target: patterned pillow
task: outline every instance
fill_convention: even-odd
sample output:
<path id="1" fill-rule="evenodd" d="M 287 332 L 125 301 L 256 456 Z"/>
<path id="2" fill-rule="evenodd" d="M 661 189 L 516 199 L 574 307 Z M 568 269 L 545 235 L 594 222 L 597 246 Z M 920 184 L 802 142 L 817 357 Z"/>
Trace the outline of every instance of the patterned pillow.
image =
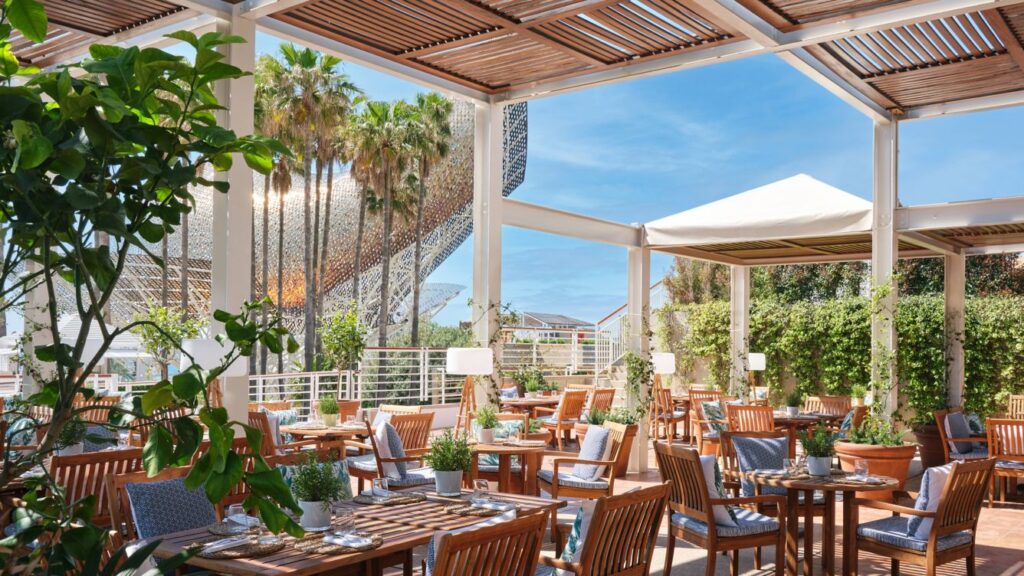
<path id="1" fill-rule="evenodd" d="M 789 455 L 789 438 L 751 438 L 739 436 L 732 439 L 740 471 L 745 473 L 760 469 L 772 469 L 777 470 L 783 468 L 784 460 Z M 754 483 L 745 477 L 741 481 L 741 494 L 745 497 L 753 496 L 755 492 Z M 766 486 L 761 488 L 763 494 L 786 494 L 786 489 Z"/>
<path id="2" fill-rule="evenodd" d="M 124 487 L 128 495 L 133 520 L 140 539 L 152 538 L 179 531 L 204 527 L 216 522 L 215 510 L 202 489 L 192 491 L 186 490 L 184 478 L 128 484 Z"/>
<path id="3" fill-rule="evenodd" d="M 966 418 L 962 412 L 951 412 L 946 415 L 945 422 L 945 430 L 948 438 L 966 438 L 971 436 L 971 431 Z M 971 452 L 974 447 L 974 443 L 970 442 L 949 442 L 950 448 L 954 453 L 961 454 L 966 454 Z"/>
<path id="4" fill-rule="evenodd" d="M 581 504 L 574 521 L 566 543 L 561 555 L 560 559 L 565 562 L 578 562 L 581 557 L 590 523 L 596 506 L 596 500 L 583 500 Z M 555 571 L 560 576 L 568 576 L 571 572 L 560 570 Z"/>
<path id="5" fill-rule="evenodd" d="M 915 510 L 922 510 L 934 512 L 938 508 L 942 493 L 952 468 L 952 463 L 942 466 L 929 468 L 925 472 L 922 479 L 919 494 L 914 506 Z M 933 519 L 916 516 L 911 516 L 907 526 L 907 535 L 924 540 L 928 539 L 933 523 Z"/>
<path id="6" fill-rule="evenodd" d="M 982 436 L 986 434 L 985 426 L 979 414 L 970 411 L 966 416 L 968 426 L 973 436 Z"/>
<path id="7" fill-rule="evenodd" d="M 846 414 L 840 426 L 840 430 L 848 431 L 852 428 L 853 422 L 855 415 L 856 410 L 852 409 Z"/>
<path id="8" fill-rule="evenodd" d="M 589 426 L 578 457 L 585 460 L 608 460 L 612 445 L 610 434 L 610 430 L 601 426 Z M 593 481 L 599 479 L 604 472 L 605 466 L 589 464 L 576 464 L 573 468 L 573 475 L 584 480 Z"/>
<path id="9" fill-rule="evenodd" d="M 344 501 L 351 500 L 353 496 L 351 490 L 351 483 L 347 465 L 345 460 L 331 462 L 335 473 L 342 482 L 342 491 L 339 500 Z M 294 478 L 298 470 L 298 465 L 282 465 L 277 467 L 281 472 L 283 478 L 286 485 L 290 488 Z"/>
<path id="10" fill-rule="evenodd" d="M 500 391 L 500 397 L 503 399 L 515 399 L 519 397 L 518 388 L 514 387 L 510 387 L 508 388 L 502 388 Z"/>
<path id="11" fill-rule="evenodd" d="M 701 455 L 700 461 L 708 488 L 710 498 L 724 498 L 724 493 L 721 473 L 716 456 L 711 455 Z M 737 517 L 731 506 L 719 505 L 713 505 L 713 516 L 716 524 L 724 526 L 734 527 L 738 526 L 737 521 Z"/>
<path id="12" fill-rule="evenodd" d="M 261 406 L 260 411 L 265 413 L 273 419 L 272 427 L 278 435 L 276 442 L 278 444 L 284 444 L 292 442 L 295 439 L 289 434 L 281 434 L 279 430 L 281 426 L 287 426 L 295 424 L 298 420 L 298 411 L 293 409 L 277 410 L 269 410 Z"/>
<path id="13" fill-rule="evenodd" d="M 727 422 L 722 405 L 720 401 L 707 401 L 702 403 L 702 408 L 705 420 L 711 421 L 708 423 L 712 430 L 719 432 L 727 430 Z"/>
<path id="14" fill-rule="evenodd" d="M 117 440 L 118 436 L 116 431 L 97 424 L 92 424 L 87 426 L 86 431 L 86 437 L 83 442 L 83 452 L 88 453 L 102 451 L 117 445 Z"/>
<path id="15" fill-rule="evenodd" d="M 391 458 L 403 458 L 406 456 L 402 439 L 395 428 L 388 422 L 380 428 L 385 431 L 385 438 L 389 453 Z M 405 478 L 407 471 L 407 462 L 397 462 L 395 463 L 385 463 L 384 466 L 385 473 L 389 476 L 395 475 L 399 478 Z M 378 435 L 378 450 L 380 447 L 380 442 L 381 438 Z M 394 470 L 389 472 L 389 465 Z"/>

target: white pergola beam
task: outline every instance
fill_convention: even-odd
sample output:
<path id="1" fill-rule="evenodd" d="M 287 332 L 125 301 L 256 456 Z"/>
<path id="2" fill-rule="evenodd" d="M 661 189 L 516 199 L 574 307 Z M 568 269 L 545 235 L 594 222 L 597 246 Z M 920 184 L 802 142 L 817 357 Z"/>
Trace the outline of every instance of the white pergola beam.
<path id="1" fill-rule="evenodd" d="M 627 253 L 627 325 L 629 333 L 629 350 L 646 359 L 650 352 L 650 339 L 648 333 L 650 318 L 650 281 L 651 265 L 650 250 L 646 248 L 628 248 Z M 630 453 L 629 471 L 642 473 L 647 471 L 648 467 L 647 449 L 648 445 L 648 419 L 651 414 L 646 414 L 639 424 L 637 433 L 634 440 L 634 446 Z M 638 399 L 626 394 L 627 408 L 633 410 L 646 407 L 637 405 Z M 648 394 L 647 388 L 651 383 L 641 383 L 640 398 L 646 398 Z"/>
<path id="2" fill-rule="evenodd" d="M 873 382 L 883 382 L 888 389 L 884 397 L 875 397 L 875 402 L 885 402 L 881 414 L 895 415 L 898 404 L 898 385 L 895 375 L 895 357 L 897 340 L 894 319 L 897 294 L 895 274 L 896 261 L 899 255 L 897 235 L 894 216 L 897 203 L 898 135 L 898 126 L 896 122 L 876 122 L 874 128 L 872 255 L 871 264 L 872 297 L 871 324 L 871 372 Z"/>
<path id="3" fill-rule="evenodd" d="M 939 254 L 947 256 L 957 256 L 962 255 L 962 250 L 958 247 L 946 241 L 928 236 L 919 232 L 899 232 L 899 238 L 906 242 L 925 249 L 931 250 Z"/>
<path id="4" fill-rule="evenodd" d="M 240 4 L 235 5 L 239 15 L 245 18 L 254 19 L 290 9 L 304 3 L 309 0 L 246 0 Z"/>
<path id="5" fill-rule="evenodd" d="M 1016 91 L 1002 94 L 959 100 L 951 102 L 913 107 L 908 109 L 901 120 L 916 120 L 984 111 L 1024 105 L 1024 91 Z"/>
<path id="6" fill-rule="evenodd" d="M 703 9 L 715 22 L 725 25 L 765 47 L 774 47 L 780 45 L 782 33 L 774 26 L 735 0 L 692 0 L 695 4 Z"/>
<path id="7" fill-rule="evenodd" d="M 1016 243 L 1012 244 L 1008 244 L 981 246 L 973 247 L 965 249 L 964 252 L 967 255 L 987 255 L 994 254 L 1017 253 L 1024 252 L 1024 243 Z"/>
<path id="8" fill-rule="evenodd" d="M 785 51 L 778 53 L 780 58 L 842 100 L 874 121 L 887 121 L 890 115 L 887 111 L 850 83 L 819 60 L 810 54 L 803 48 L 796 48 L 789 51 Z"/>
<path id="9" fill-rule="evenodd" d="M 897 229 L 901 232 L 978 226 L 1024 224 L 1024 196 L 1016 197 L 902 207 L 896 210 Z"/>
<path id="10" fill-rule="evenodd" d="M 511 199 L 505 198 L 503 202 L 503 224 L 516 227 L 584 240 L 604 243 L 627 247 L 641 247 L 642 229 L 636 225 L 628 225 Z"/>
<path id="11" fill-rule="evenodd" d="M 258 28 L 281 39 L 293 42 L 393 76 L 460 99 L 469 100 L 479 103 L 490 103 L 492 97 L 484 92 L 447 80 L 388 59 L 319 35 L 304 29 L 270 17 L 263 17 L 256 20 Z"/>
<path id="12" fill-rule="evenodd" d="M 233 13 L 234 6 L 222 0 L 173 0 L 175 4 L 189 8 L 198 12 L 210 15 L 223 21 L 229 21 Z"/>

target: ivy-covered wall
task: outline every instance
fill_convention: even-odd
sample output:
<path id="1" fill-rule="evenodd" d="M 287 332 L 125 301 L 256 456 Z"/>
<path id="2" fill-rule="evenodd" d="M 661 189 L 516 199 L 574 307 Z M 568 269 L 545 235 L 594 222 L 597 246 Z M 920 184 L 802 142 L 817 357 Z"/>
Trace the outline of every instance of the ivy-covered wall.
<path id="1" fill-rule="evenodd" d="M 759 299 L 752 302 L 749 349 L 767 354 L 767 370 L 759 375 L 777 398 L 793 387 L 806 394 L 849 394 L 852 385 L 870 383 L 870 300 L 861 296 L 813 303 L 787 304 Z M 966 380 L 965 403 L 969 409 L 988 415 L 1004 409 L 1009 394 L 1024 392 L 1024 297 L 968 298 L 964 339 Z M 944 342 L 944 307 L 942 295 L 900 297 L 895 320 L 898 335 L 897 360 L 903 418 L 914 424 L 931 420 L 931 412 L 946 405 Z M 656 331 L 660 346 L 677 354 L 678 375 L 689 382 L 699 375 L 705 382 L 724 389 L 729 380 L 729 302 L 717 301 L 703 304 L 669 305 L 656 310 Z"/>

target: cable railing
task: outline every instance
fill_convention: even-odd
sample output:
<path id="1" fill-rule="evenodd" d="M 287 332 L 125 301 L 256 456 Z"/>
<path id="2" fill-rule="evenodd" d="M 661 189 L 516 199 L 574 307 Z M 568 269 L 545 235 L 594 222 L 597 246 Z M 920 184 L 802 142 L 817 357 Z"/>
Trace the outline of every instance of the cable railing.
<path id="1" fill-rule="evenodd" d="M 502 367 L 504 371 L 510 372 L 523 367 L 537 367 L 551 373 L 574 374 L 586 374 L 593 373 L 597 354 L 597 341 L 594 329 L 561 329 L 530 327 L 504 327 L 502 342 Z"/>

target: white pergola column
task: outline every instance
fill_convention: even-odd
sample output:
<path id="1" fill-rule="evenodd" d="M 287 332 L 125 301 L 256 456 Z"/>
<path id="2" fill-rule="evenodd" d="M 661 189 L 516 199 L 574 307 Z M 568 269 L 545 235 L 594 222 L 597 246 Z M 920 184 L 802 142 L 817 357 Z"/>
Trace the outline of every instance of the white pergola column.
<path id="1" fill-rule="evenodd" d="M 493 347 L 497 367 L 500 363 L 502 354 L 499 330 L 499 316 L 501 309 L 502 215 L 503 160 L 504 156 L 503 137 L 503 105 L 478 104 L 475 108 L 474 138 L 473 269 L 472 315 L 474 336 L 478 346 Z M 486 391 L 482 386 L 477 386 L 476 393 L 479 406 L 488 403 Z M 501 386 L 497 369 L 493 376 L 495 383 Z"/>
<path id="2" fill-rule="evenodd" d="M 944 260 L 945 331 L 945 350 L 947 398 L 950 406 L 962 406 L 965 380 L 964 346 L 965 326 L 966 260 L 966 255 L 945 255 Z"/>
<path id="3" fill-rule="evenodd" d="M 746 356 L 748 345 L 750 310 L 750 291 L 751 283 L 749 266 L 730 265 L 730 380 L 729 387 L 730 393 L 739 396 L 745 386 L 746 372 Z"/>
<path id="4" fill-rule="evenodd" d="M 650 352 L 650 340 L 648 336 L 650 307 L 650 250 L 646 248 L 629 248 L 627 263 L 628 284 L 627 289 L 627 307 L 629 334 L 629 349 L 644 358 L 648 357 Z M 629 472 L 646 472 L 648 468 L 648 415 L 639 422 L 634 446 L 630 453 Z M 627 409 L 634 410 L 639 409 L 636 399 L 627 396 Z M 647 397 L 646 386 L 641 392 L 641 397 Z"/>
<path id="5" fill-rule="evenodd" d="M 223 333 L 223 326 L 212 318 L 212 312 L 220 308 L 236 314 L 250 295 L 251 269 L 252 205 L 253 173 L 239 155 L 235 160 L 230 171 L 219 175 L 230 183 L 228 194 L 213 193 L 213 243 L 211 271 L 211 306 L 210 335 Z M 254 78 L 250 75 L 238 79 L 218 82 L 216 90 L 220 103 L 228 108 L 220 113 L 221 125 L 232 130 L 239 136 L 251 134 L 254 129 Z M 250 73 L 255 67 L 255 22 L 235 15 L 230 21 L 218 23 L 218 32 L 243 37 L 247 42 L 221 46 L 226 62 Z M 237 362 L 232 371 L 244 374 L 220 378 L 224 404 L 232 419 L 246 422 L 248 407 L 248 362 Z"/>
<path id="6" fill-rule="evenodd" d="M 896 232 L 894 215 L 898 197 L 897 184 L 898 152 L 898 124 L 894 121 L 874 123 L 873 225 L 872 230 L 872 313 L 871 328 L 872 350 L 872 380 L 889 387 L 887 397 L 875 397 L 874 402 L 886 402 L 880 413 L 889 416 L 895 413 L 898 403 L 898 386 L 895 375 L 894 357 L 896 350 L 896 335 L 894 323 L 894 315 L 897 295 L 894 274 L 898 253 L 898 238 Z"/>
<path id="7" fill-rule="evenodd" d="M 50 303 L 45 283 L 40 283 L 26 294 L 24 302 L 23 318 L 24 324 L 22 334 L 30 337 L 23 343 L 27 366 L 23 372 L 22 383 L 22 398 L 40 391 L 41 383 L 36 381 L 35 374 L 45 378 L 51 378 L 55 368 L 55 363 L 45 363 L 38 360 L 35 356 L 35 347 L 40 346 L 53 345 L 49 312 Z M 32 260 L 26 260 L 26 271 L 30 274 L 38 272 L 42 269 L 42 264 Z"/>

